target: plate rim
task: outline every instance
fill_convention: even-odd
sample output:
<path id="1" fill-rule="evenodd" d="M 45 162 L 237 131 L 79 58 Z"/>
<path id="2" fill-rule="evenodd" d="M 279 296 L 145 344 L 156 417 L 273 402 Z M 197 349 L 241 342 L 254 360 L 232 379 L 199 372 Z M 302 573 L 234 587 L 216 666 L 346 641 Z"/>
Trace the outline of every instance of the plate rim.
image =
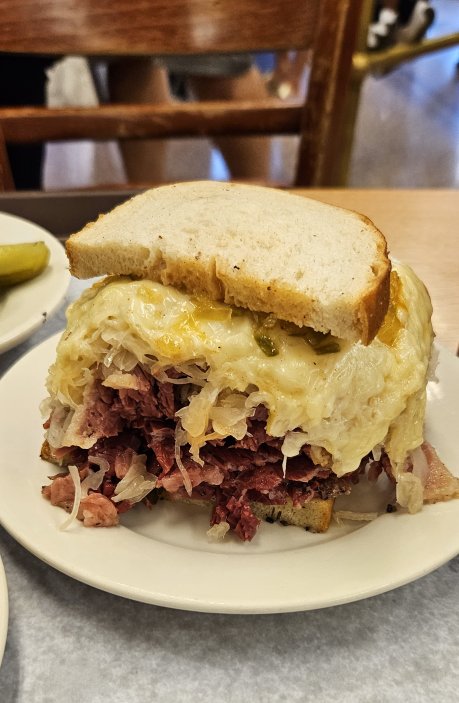
<path id="1" fill-rule="evenodd" d="M 8 589 L 4 564 L 0 555 L 0 667 L 2 662 L 6 644 L 8 630 L 9 614 L 9 608 Z"/>
<path id="2" fill-rule="evenodd" d="M 71 276 L 68 267 L 68 262 L 63 245 L 59 241 L 53 234 L 40 225 L 23 217 L 0 211 L 0 222 L 11 220 L 22 225 L 27 229 L 33 228 L 45 242 L 49 246 L 51 255 L 50 260 L 56 266 L 55 281 L 52 293 L 40 307 L 39 312 L 34 311 L 18 325 L 0 335 L 0 354 L 10 350 L 27 339 L 45 323 L 56 311 L 63 301 L 70 285 Z M 46 317 L 42 316 L 45 311 Z"/>
<path id="3" fill-rule="evenodd" d="M 103 574 L 92 574 L 87 570 L 92 558 L 84 567 L 79 563 L 71 565 L 62 562 L 61 556 L 53 555 L 46 546 L 41 550 L 19 528 L 5 517 L 4 504 L 0 501 L 0 522 L 11 535 L 29 551 L 51 566 L 77 580 L 113 594 L 147 603 L 174 608 L 213 613 L 256 614 L 303 611 L 334 606 L 355 601 L 389 591 L 411 582 L 438 568 L 459 553 L 459 534 L 457 544 L 451 544 L 439 554 L 434 550 L 434 556 L 414 573 L 405 573 L 398 578 L 387 578 L 370 590 L 359 588 L 358 578 L 350 591 L 320 599 L 308 602 L 306 598 L 275 602 L 262 598 L 254 605 L 253 599 L 236 603 L 216 595 L 211 598 L 172 594 L 158 588 L 147 591 L 144 585 L 129 585 L 121 579 L 109 581 Z M 448 533 L 449 526 L 458 524 L 459 502 L 452 501 L 447 503 L 426 506 L 422 512 L 412 516 L 399 514 L 395 516 L 410 539 L 417 539 L 416 525 L 425 523 L 430 528 L 439 530 L 438 534 Z M 76 530 L 57 535 L 62 513 L 43 501 L 45 508 L 53 546 L 62 541 L 62 535 L 71 536 L 65 547 L 70 551 L 74 548 L 74 540 L 79 533 L 84 546 L 96 546 L 95 551 L 109 543 L 108 531 L 90 531 L 77 524 Z M 9 383 L 21 368 L 41 355 L 47 359 L 47 364 L 52 363 L 52 355 L 60 333 L 39 344 L 18 360 L 2 379 L 0 385 Z M 266 555 L 258 553 L 250 554 L 250 546 L 231 556 L 233 568 L 240 569 L 249 577 L 253 577 L 258 564 L 264 561 L 263 567 L 269 575 L 273 566 L 266 562 Z M 180 564 L 174 563 L 174 570 L 183 576 L 197 552 L 172 545 L 160 546 L 155 542 L 154 550 L 157 557 L 177 554 Z M 378 524 L 394 525 L 394 516 L 383 515 L 371 524 L 346 536 L 348 552 L 355 557 L 355 551 L 362 547 L 362 533 L 371 536 Z M 310 554 L 322 552 L 318 559 L 306 558 L 306 562 L 326 563 L 327 559 L 336 558 L 336 543 L 341 540 L 333 540 L 316 546 L 321 550 L 311 550 Z M 288 566 L 292 576 L 301 570 L 286 555 L 304 550 L 300 548 L 278 553 L 272 560 L 278 568 Z M 142 536 L 126 527 L 119 527 L 118 545 L 124 550 L 134 536 L 134 547 L 141 544 Z M 454 373 L 459 370 L 458 361 L 449 350 L 440 347 L 440 359 L 446 359 L 447 364 L 454 360 Z M 213 568 L 223 566 L 229 555 L 212 552 Z M 440 509 L 445 520 L 439 522 L 436 517 Z M 239 574 L 233 573 L 232 577 L 237 584 Z M 361 567 L 357 563 L 357 577 Z M 433 535 L 427 529 L 427 538 Z M 354 543 L 350 553 L 348 546 Z M 0 471 L 0 484 L 3 477 Z"/>

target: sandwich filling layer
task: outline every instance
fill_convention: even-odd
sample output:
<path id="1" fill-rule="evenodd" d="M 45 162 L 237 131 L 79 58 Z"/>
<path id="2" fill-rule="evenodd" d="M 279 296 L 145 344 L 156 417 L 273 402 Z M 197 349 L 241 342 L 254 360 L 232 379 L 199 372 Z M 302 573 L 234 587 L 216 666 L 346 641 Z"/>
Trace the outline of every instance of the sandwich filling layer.
<path id="1" fill-rule="evenodd" d="M 408 267 L 394 263 L 391 284 L 391 305 L 377 337 L 368 346 L 336 339 L 279 320 L 189 295 L 152 281 L 110 277 L 90 288 L 68 311 L 68 323 L 48 378 L 49 399 L 44 404 L 50 458 L 77 467 L 72 476 L 59 476 L 44 492 L 54 503 L 72 509 L 76 482 L 81 482 L 82 497 L 79 515 L 88 524 L 115 524 L 119 513 L 141 500 L 152 500 L 161 490 L 174 498 L 189 497 L 213 503 L 213 523 L 226 523 L 244 539 L 251 539 L 258 523 L 249 506 L 254 502 L 300 506 L 315 498 L 328 499 L 349 491 L 369 460 L 376 458 L 397 481 L 398 501 L 412 510 L 420 509 L 423 498 L 415 476 L 406 477 L 407 455 L 422 443 L 426 380 L 432 340 L 430 300 L 424 287 Z"/>

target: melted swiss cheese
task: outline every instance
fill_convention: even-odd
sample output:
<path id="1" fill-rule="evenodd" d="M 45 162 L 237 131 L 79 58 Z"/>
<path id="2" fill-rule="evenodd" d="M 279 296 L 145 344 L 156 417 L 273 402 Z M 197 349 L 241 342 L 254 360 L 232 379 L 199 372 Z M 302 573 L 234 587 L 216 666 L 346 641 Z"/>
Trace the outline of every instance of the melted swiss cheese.
<path id="1" fill-rule="evenodd" d="M 338 476 L 356 469 L 362 457 L 377 445 L 386 443 L 389 454 L 398 463 L 422 441 L 426 376 L 433 334 L 430 322 L 431 304 L 424 286 L 407 265 L 393 264 L 401 285 L 396 286 L 398 299 L 392 302 L 389 314 L 398 318 L 385 326 L 386 333 L 367 346 L 340 341 L 339 353 L 318 355 L 303 338 L 290 335 L 277 324 L 271 331 L 279 352 L 277 356 L 266 357 L 254 338 L 255 321 L 252 315 L 222 304 L 193 299 L 177 290 L 151 281 L 108 278 L 89 289 L 68 309 L 68 324 L 59 344 L 55 364 L 51 367 L 48 382 L 52 404 L 77 409 L 97 365 L 129 371 L 139 362 L 154 372 L 176 366 L 186 370 L 190 363 L 206 370 L 206 379 L 180 415 L 189 442 L 196 447 L 202 446 L 208 434 L 244 436 L 245 418 L 261 402 L 269 410 L 268 433 L 281 437 L 293 430 L 301 430 L 310 444 L 325 448 L 333 456 L 333 469 Z M 230 405 L 231 413 L 220 410 Z"/>

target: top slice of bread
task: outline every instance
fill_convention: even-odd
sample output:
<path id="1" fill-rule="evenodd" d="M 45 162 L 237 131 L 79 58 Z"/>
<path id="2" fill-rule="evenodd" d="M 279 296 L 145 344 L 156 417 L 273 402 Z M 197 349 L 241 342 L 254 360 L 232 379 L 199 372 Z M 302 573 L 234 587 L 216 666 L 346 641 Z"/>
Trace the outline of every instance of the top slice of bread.
<path id="1" fill-rule="evenodd" d="M 133 275 L 169 284 L 193 294 L 201 294 L 255 311 L 273 313 L 279 318 L 343 338 L 368 344 L 377 333 L 388 307 L 390 266 L 384 237 L 368 219 L 356 213 L 275 189 L 246 185 L 205 181 L 174 184 L 149 190 L 124 203 L 69 238 L 66 246 L 72 274 L 80 278 L 109 274 Z"/>

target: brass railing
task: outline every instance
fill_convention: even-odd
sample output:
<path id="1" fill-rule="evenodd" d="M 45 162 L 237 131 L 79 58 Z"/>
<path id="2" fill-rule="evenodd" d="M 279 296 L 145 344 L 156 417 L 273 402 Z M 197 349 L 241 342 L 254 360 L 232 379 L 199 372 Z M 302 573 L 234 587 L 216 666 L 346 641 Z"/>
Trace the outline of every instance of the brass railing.
<path id="1" fill-rule="evenodd" d="M 344 117 L 342 151 L 340 155 L 339 180 L 339 185 L 346 186 L 354 136 L 354 132 L 360 98 L 362 83 L 368 74 L 377 74 L 403 63 L 427 54 L 455 46 L 459 46 L 459 32 L 433 38 L 425 39 L 419 42 L 411 44 L 397 44 L 383 51 L 371 52 L 367 50 L 367 38 L 368 28 L 371 21 L 373 6 L 373 0 L 363 0 L 357 40 L 352 63 L 352 73 L 348 89 L 347 102 Z"/>

